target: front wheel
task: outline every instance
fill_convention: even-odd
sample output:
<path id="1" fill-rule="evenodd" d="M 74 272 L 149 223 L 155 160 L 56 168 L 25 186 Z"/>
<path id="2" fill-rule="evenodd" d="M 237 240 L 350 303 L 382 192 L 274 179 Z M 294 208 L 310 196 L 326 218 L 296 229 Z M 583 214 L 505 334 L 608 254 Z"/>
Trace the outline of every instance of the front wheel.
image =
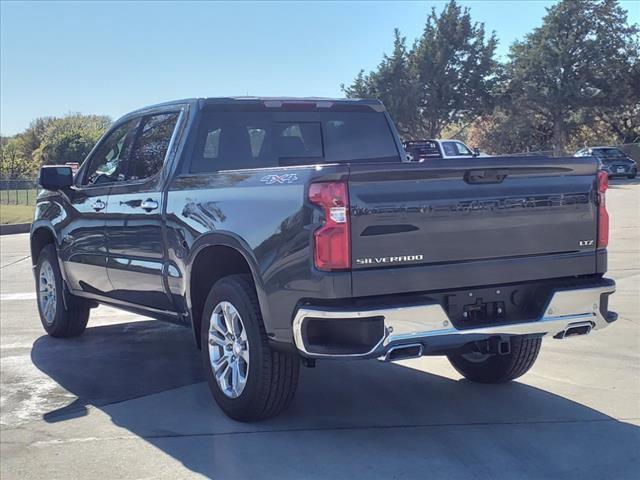
<path id="1" fill-rule="evenodd" d="M 273 350 L 270 346 L 264 327 L 256 293 L 251 277 L 244 275 L 231 275 L 220 280 L 212 287 L 206 301 L 202 317 L 201 334 L 202 357 L 209 387 L 216 402 L 229 417 L 241 421 L 255 421 L 274 417 L 287 408 L 293 399 L 297 385 L 300 365 L 299 359 L 294 355 Z"/>
<path id="2" fill-rule="evenodd" d="M 36 267 L 36 283 L 39 315 L 44 329 L 50 336 L 63 338 L 79 336 L 85 331 L 89 317 L 90 309 L 79 298 L 72 301 L 66 306 L 63 298 L 64 286 L 54 245 L 49 244 L 43 248 L 39 255 Z"/>
<path id="3" fill-rule="evenodd" d="M 462 375 L 469 380 L 482 383 L 498 383 L 507 382 L 522 376 L 532 367 L 536 360 L 541 346 L 541 338 L 524 338 L 515 336 L 510 339 L 510 354 L 494 355 L 472 352 L 456 355 L 449 355 L 448 358 L 453 367 Z"/>

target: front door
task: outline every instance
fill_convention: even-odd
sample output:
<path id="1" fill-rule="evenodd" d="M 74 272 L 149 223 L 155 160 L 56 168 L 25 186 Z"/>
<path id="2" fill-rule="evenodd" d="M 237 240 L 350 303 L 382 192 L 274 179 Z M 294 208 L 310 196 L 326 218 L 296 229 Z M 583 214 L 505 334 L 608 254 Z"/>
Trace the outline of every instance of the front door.
<path id="1" fill-rule="evenodd" d="M 137 119 L 116 125 L 100 142 L 90 155 L 83 167 L 79 172 L 74 186 L 68 194 L 69 206 L 66 210 L 67 218 L 62 219 L 60 229 L 61 240 L 60 257 L 63 263 L 67 283 L 72 290 L 79 290 L 94 294 L 103 295 L 111 289 L 106 268 L 107 250 L 105 230 L 105 214 L 108 208 L 110 187 L 123 175 L 124 160 L 128 157 L 130 146 L 137 123 Z"/>
<path id="2" fill-rule="evenodd" d="M 163 274 L 167 265 L 164 245 L 162 224 L 163 220 L 162 169 L 180 113 L 174 111 L 143 116 L 139 124 L 124 179 L 111 188 L 109 202 L 106 212 L 106 225 L 108 252 L 107 271 L 113 288 L 109 295 L 115 300 L 162 312 L 173 312 L 175 309 L 165 287 Z"/>

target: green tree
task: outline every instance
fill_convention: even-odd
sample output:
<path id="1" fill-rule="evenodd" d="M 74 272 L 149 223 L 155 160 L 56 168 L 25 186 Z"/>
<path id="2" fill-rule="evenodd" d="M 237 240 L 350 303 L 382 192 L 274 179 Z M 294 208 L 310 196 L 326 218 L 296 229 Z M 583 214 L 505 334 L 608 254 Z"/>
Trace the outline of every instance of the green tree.
<path id="1" fill-rule="evenodd" d="M 30 156 L 25 156 L 23 152 L 25 151 L 24 141 L 21 135 L 17 135 L 9 138 L 4 137 L 0 143 L 0 176 L 5 179 L 17 179 L 32 175 L 37 168 Z"/>
<path id="2" fill-rule="evenodd" d="M 484 152 L 492 154 L 504 154 L 548 151 L 552 137 L 552 127 L 544 118 L 533 113 L 527 114 L 515 112 L 498 106 L 491 115 L 487 115 L 477 119 L 469 126 L 464 135 L 464 139 L 468 144 L 479 148 Z"/>
<path id="3" fill-rule="evenodd" d="M 64 117 L 52 119 L 47 125 L 42 136 L 42 141 L 33 155 L 39 164 L 63 164 L 69 162 L 82 162 L 111 123 L 109 116 L 94 115 L 71 114 Z"/>
<path id="4" fill-rule="evenodd" d="M 616 0 L 563 0 L 548 9 L 542 25 L 526 36 L 523 42 L 515 42 L 511 49 L 507 72 L 509 84 L 507 89 L 513 111 L 521 115 L 535 114 L 552 126 L 552 144 L 556 154 L 562 154 L 571 136 L 583 125 L 585 114 L 593 115 L 599 108 L 601 113 L 621 110 L 634 99 L 629 86 L 631 73 L 637 63 L 638 54 L 637 27 L 628 24 L 626 11 L 621 8 Z"/>
<path id="5" fill-rule="evenodd" d="M 408 51 L 405 39 L 396 28 L 394 35 L 394 49 L 390 56 L 385 55 L 376 70 L 366 74 L 361 70 L 351 85 L 342 89 L 348 97 L 375 97 L 382 100 L 396 123 L 401 134 L 414 137 L 423 136 L 438 137 L 447 124 L 468 122 L 491 108 L 493 95 L 498 79 L 498 65 L 493 59 L 497 41 L 494 34 L 486 38 L 483 24 L 473 23 L 468 8 L 462 9 L 455 1 L 451 0 L 439 15 L 434 8 L 427 18 L 424 33 Z"/>
<path id="6" fill-rule="evenodd" d="M 406 45 L 406 38 L 402 37 L 399 30 L 394 29 L 394 46 L 393 53 L 389 56 L 385 54 L 382 61 L 376 70 L 367 75 L 361 70 L 350 87 L 341 86 L 349 98 L 378 98 L 384 103 L 401 135 L 411 135 L 416 124 L 416 116 L 417 112 L 415 100 L 417 93 L 416 75 L 412 70 L 409 54 Z"/>
<path id="7" fill-rule="evenodd" d="M 434 8 L 429 16 L 422 36 L 416 43 L 411 53 L 411 58 L 416 70 L 419 89 L 417 98 L 418 106 L 419 129 L 430 137 L 438 137 L 447 124 L 459 122 L 468 122 L 491 109 L 498 80 L 498 65 L 494 58 L 497 41 L 494 32 L 486 39 L 484 24 L 472 22 L 469 8 L 462 9 L 455 1 L 450 0 L 439 16 Z"/>

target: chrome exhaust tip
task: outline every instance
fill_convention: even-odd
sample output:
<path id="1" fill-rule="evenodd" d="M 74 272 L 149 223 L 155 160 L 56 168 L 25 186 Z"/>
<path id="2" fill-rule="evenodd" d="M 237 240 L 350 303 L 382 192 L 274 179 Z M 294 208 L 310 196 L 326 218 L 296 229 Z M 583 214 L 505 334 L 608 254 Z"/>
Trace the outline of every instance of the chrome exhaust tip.
<path id="1" fill-rule="evenodd" d="M 578 322 L 571 324 L 564 330 L 556 334 L 553 338 L 559 339 L 563 339 L 572 336 L 586 335 L 590 333 L 593 327 L 593 323 L 588 321 L 583 322 Z"/>
<path id="2" fill-rule="evenodd" d="M 401 360 L 420 357 L 423 355 L 423 344 L 411 344 L 409 345 L 400 345 L 392 347 L 388 350 L 382 359 L 382 361 L 389 362 L 397 360 Z"/>

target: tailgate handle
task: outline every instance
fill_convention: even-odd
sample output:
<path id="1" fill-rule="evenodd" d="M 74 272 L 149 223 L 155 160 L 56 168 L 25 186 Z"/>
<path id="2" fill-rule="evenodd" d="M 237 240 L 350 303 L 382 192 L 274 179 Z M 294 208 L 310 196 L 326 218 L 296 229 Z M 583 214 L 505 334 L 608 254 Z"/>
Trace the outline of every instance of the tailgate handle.
<path id="1" fill-rule="evenodd" d="M 507 170 L 470 170 L 465 173 L 464 179 L 466 183 L 475 184 L 493 184 L 502 182 L 506 178 L 507 174 Z"/>

